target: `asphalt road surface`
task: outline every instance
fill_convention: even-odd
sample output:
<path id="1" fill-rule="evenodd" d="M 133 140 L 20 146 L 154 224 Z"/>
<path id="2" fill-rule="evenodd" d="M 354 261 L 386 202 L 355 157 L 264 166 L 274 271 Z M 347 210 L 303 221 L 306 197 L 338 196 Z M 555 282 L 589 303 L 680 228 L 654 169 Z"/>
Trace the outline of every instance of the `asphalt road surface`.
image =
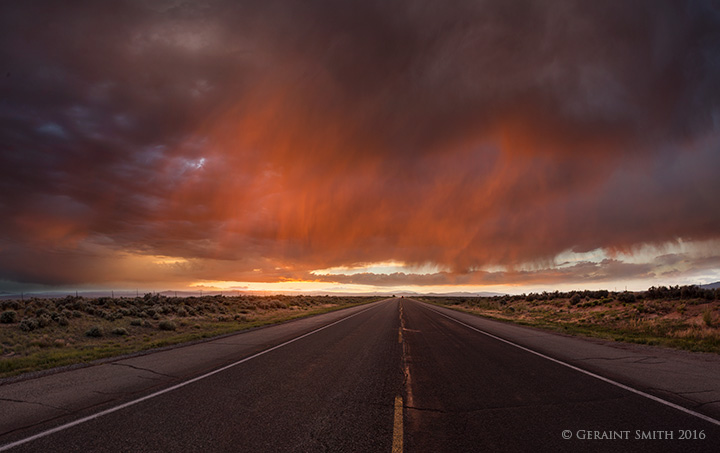
<path id="1" fill-rule="evenodd" d="M 430 305 L 407 299 L 395 298 L 373 304 L 342 319 L 249 356 L 221 368 L 159 392 L 128 396 L 118 407 L 103 407 L 68 415 L 0 439 L 0 449 L 16 452 L 130 451 L 365 452 L 576 451 L 717 451 L 720 444 L 720 424 L 695 416 L 480 332 Z"/>

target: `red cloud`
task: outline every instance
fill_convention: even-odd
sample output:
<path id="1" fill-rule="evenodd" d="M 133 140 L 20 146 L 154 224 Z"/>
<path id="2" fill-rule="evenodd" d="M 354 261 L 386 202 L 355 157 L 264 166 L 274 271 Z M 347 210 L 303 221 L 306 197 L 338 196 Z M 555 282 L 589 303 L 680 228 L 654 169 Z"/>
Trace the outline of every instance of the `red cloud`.
<path id="1" fill-rule="evenodd" d="M 483 273 L 476 270 L 496 265 L 516 270 L 529 263 L 552 266 L 554 257 L 565 250 L 631 250 L 639 244 L 719 238 L 720 211 L 712 208 L 720 188 L 717 126 L 718 26 L 710 4 L 677 5 L 663 2 L 599 5 L 580 2 L 441 6 L 409 3 L 353 2 L 346 7 L 314 1 L 301 8 L 287 2 L 249 4 L 217 1 L 201 11 L 185 5 L 163 11 L 132 4 L 58 9 L 50 2 L 29 6 L 3 5 L 0 22 L 8 38 L 1 48 L 11 68 L 3 82 L 1 171 L 0 279 L 38 282 L 105 281 L 110 270 L 123 278 L 247 280 L 310 278 L 312 269 L 393 260 L 414 264 L 433 263 L 448 271 L 434 276 L 351 276 L 343 280 L 490 283 L 650 275 L 653 270 L 607 262 L 586 275 L 578 268 L 535 273 Z M 148 271 L 152 277 L 112 265 L 115 256 L 181 256 L 195 263 L 184 269 Z M 40 13 L 53 13 L 57 25 L 47 29 L 21 26 Z"/>

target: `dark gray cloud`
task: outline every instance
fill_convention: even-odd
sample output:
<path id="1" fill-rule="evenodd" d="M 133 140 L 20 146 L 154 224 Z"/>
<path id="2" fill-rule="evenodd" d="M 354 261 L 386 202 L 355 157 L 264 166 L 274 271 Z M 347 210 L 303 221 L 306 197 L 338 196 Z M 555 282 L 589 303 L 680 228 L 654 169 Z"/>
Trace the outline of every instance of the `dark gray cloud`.
<path id="1" fill-rule="evenodd" d="M 714 2 L 467 1 L 450 4 L 418 1 L 221 1 L 191 2 L 169 1 L 73 2 L 30 1 L 0 5 L 0 217 L 0 279 L 59 284 L 70 281 L 97 281 L 117 254 L 161 255 L 235 263 L 214 267 L 218 278 L 251 278 L 260 266 L 267 279 L 282 277 L 273 268 L 290 268 L 284 276 L 306 276 L 311 269 L 393 259 L 413 263 L 436 263 L 448 269 L 447 280 L 458 284 L 469 270 L 495 265 L 516 266 L 529 262 L 549 262 L 563 250 L 630 250 L 640 244 L 719 239 L 720 215 L 713 206 L 720 189 L 715 169 L 720 168 L 720 11 Z M 608 261 L 606 279 L 622 276 Z M 403 276 L 367 277 L 403 281 Z M 507 284 L 521 279 L 504 275 Z M 627 269 L 628 276 L 647 272 Z"/>

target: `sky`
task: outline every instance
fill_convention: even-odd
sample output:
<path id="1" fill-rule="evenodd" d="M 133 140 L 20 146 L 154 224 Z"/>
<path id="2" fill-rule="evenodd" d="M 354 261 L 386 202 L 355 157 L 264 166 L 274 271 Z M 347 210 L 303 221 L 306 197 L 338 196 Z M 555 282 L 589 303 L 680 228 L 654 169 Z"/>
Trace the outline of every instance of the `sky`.
<path id="1" fill-rule="evenodd" d="M 643 289 L 658 285 L 710 283 L 720 278 L 720 7 L 713 1 L 527 1 L 333 0 L 183 1 L 179 0 L 75 1 L 28 0 L 0 5 L 0 291 L 11 292 L 65 288 L 223 289 L 282 291 L 420 292 L 485 291 L 514 293 L 561 289 Z"/>

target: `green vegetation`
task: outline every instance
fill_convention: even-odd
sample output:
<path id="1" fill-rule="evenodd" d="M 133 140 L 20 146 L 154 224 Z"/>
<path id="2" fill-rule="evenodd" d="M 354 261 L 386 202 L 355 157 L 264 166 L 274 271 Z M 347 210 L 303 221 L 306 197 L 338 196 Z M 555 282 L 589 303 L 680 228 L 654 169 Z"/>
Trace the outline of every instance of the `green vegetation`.
<path id="1" fill-rule="evenodd" d="M 56 299 L 0 300 L 0 378 L 60 366 L 88 362 L 99 359 L 217 336 L 247 329 L 379 300 L 378 297 L 242 296 L 231 297 L 215 296 L 177 298 L 148 293 L 144 297 L 128 298 L 87 298 L 71 296 Z"/>
<path id="2" fill-rule="evenodd" d="M 84 333 L 88 337 L 93 337 L 98 338 L 103 336 L 104 334 L 102 328 L 99 326 L 92 326 L 92 327 Z"/>
<path id="3" fill-rule="evenodd" d="M 720 353 L 720 289 L 709 290 L 693 286 L 654 287 L 642 292 L 579 291 L 534 293 L 510 296 L 480 297 L 423 297 L 422 300 L 490 318 L 572 334 L 642 344 L 659 345 L 687 350 Z"/>
<path id="4" fill-rule="evenodd" d="M 0 323 L 6 324 L 10 324 L 16 322 L 17 314 L 15 311 L 10 310 L 6 311 L 5 311 L 0 314 Z"/>
<path id="5" fill-rule="evenodd" d="M 168 320 L 164 320 L 159 323 L 158 327 L 162 330 L 176 330 L 177 328 L 176 324 L 173 322 Z"/>

